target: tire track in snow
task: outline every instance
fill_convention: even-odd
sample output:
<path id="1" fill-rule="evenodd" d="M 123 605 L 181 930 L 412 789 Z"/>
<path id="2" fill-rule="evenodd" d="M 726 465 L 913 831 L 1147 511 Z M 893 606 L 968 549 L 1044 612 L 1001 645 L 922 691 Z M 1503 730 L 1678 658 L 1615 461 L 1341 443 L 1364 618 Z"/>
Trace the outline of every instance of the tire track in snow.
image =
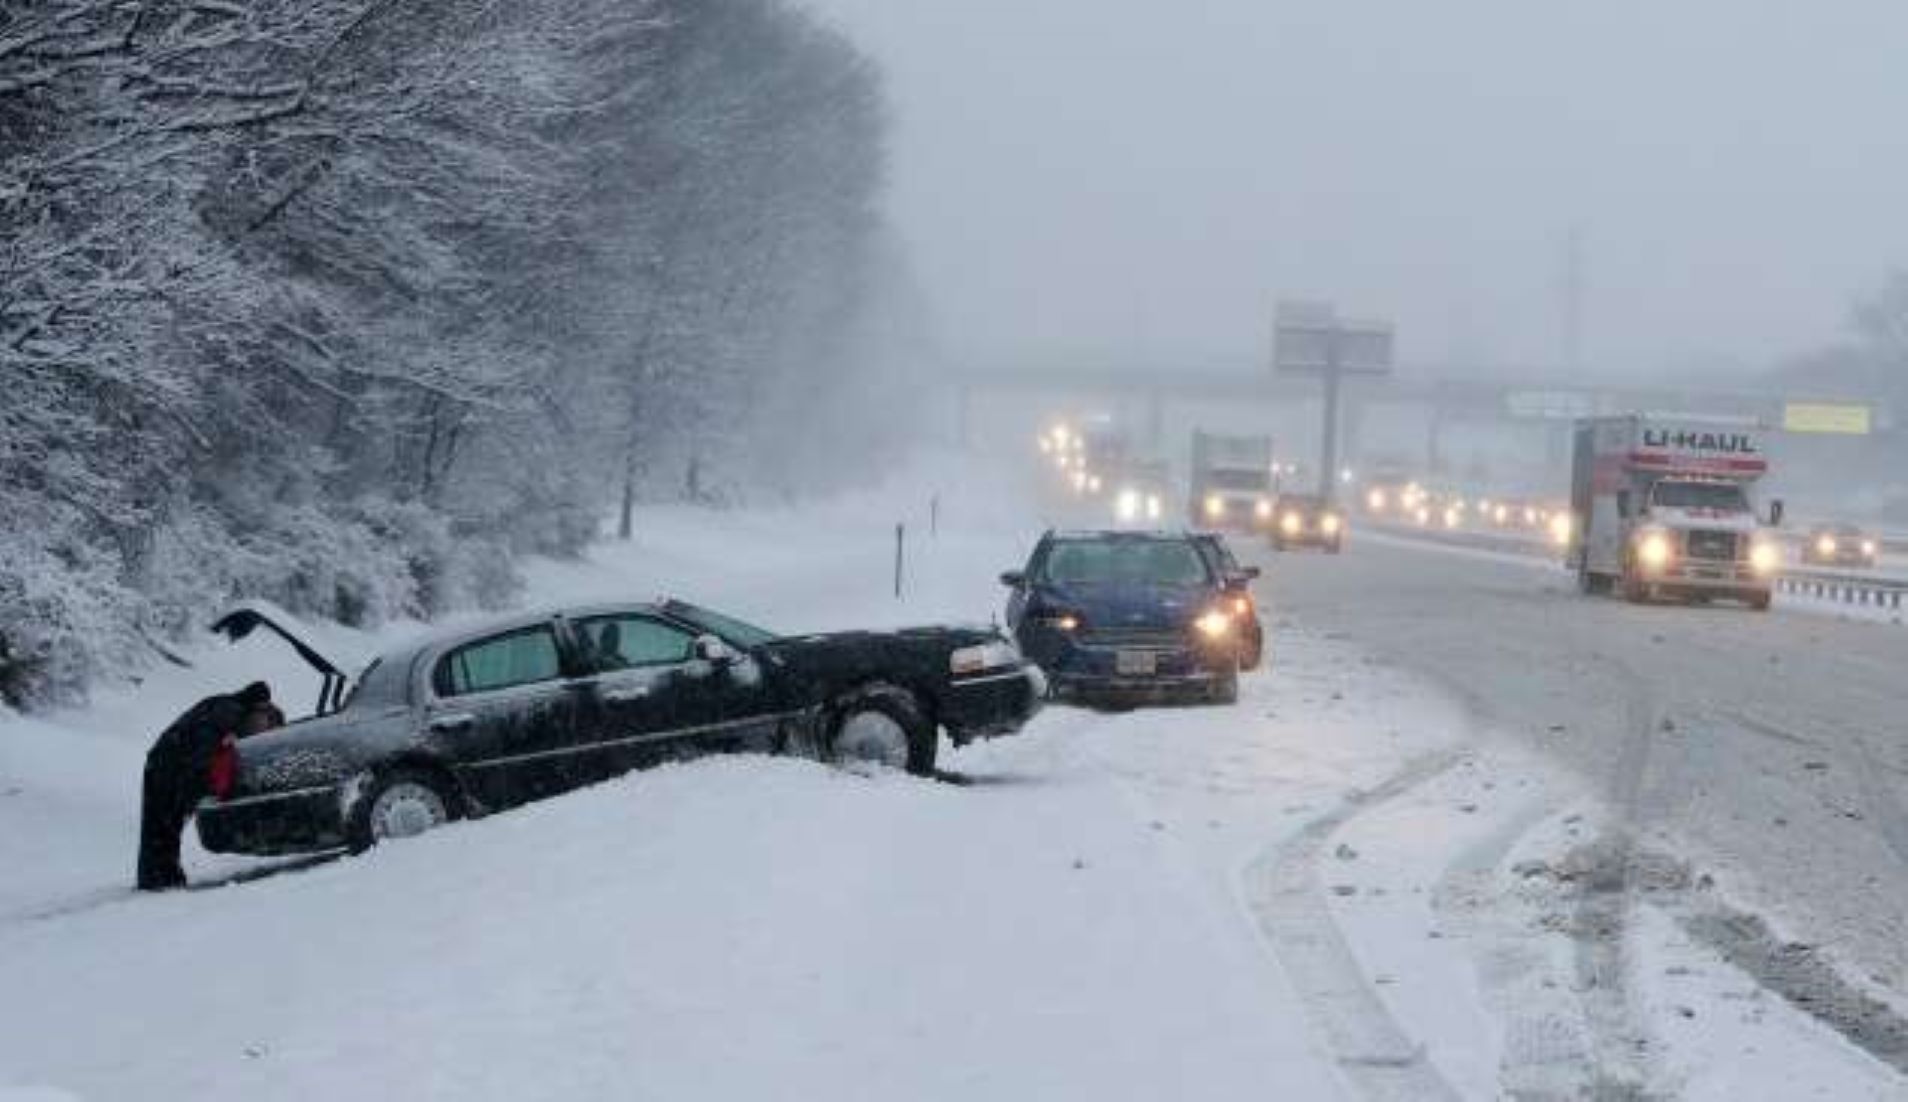
<path id="1" fill-rule="evenodd" d="M 1366 1097 L 1375 1101 L 1457 1099 L 1461 1096 L 1428 1059 L 1423 1045 L 1413 1041 L 1388 1011 L 1354 957 L 1331 912 L 1318 871 L 1326 842 L 1340 827 L 1369 808 L 1395 798 L 1456 766 L 1466 755 L 1455 748 L 1422 756 L 1373 789 L 1352 792 L 1334 811 L 1308 824 L 1295 836 L 1253 861 L 1242 873 L 1243 897 L 1255 923 L 1277 956 L 1306 1009 L 1347 1078 Z"/>

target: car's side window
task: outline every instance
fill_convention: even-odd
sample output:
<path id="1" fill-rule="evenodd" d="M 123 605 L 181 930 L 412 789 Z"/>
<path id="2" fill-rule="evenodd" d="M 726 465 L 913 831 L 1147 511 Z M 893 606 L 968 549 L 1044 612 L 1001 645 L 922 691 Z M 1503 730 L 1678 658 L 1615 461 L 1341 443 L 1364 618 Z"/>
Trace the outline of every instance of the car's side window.
<path id="1" fill-rule="evenodd" d="M 453 651 L 440 662 L 434 676 L 434 686 L 439 696 L 460 696 L 556 679 L 560 676 L 561 664 L 554 634 L 548 626 L 537 626 L 473 643 Z"/>
<path id="2" fill-rule="evenodd" d="M 584 652 L 591 665 L 598 670 L 614 670 L 683 663 L 692 656 L 695 636 L 683 628 L 645 616 L 625 615 L 598 617 L 577 621 L 575 627 Z"/>

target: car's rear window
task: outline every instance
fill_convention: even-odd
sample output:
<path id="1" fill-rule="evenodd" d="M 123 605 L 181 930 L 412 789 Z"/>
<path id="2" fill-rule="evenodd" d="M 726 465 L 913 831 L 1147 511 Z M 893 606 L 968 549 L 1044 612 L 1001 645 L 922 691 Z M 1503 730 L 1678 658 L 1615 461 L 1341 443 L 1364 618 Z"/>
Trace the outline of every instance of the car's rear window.
<path id="1" fill-rule="evenodd" d="M 548 626 L 539 626 L 469 644 L 452 652 L 441 661 L 434 677 L 434 685 L 439 696 L 459 696 L 502 689 L 556 679 L 559 675 L 561 665 L 554 635 Z"/>
<path id="2" fill-rule="evenodd" d="M 1193 585 L 1210 583 L 1211 573 L 1205 559 L 1190 541 L 1156 539 L 1142 540 L 1121 539 L 1115 540 L 1060 540 L 1050 547 L 1041 573 L 1045 581 L 1058 584 L 1132 583 L 1136 584 Z"/>

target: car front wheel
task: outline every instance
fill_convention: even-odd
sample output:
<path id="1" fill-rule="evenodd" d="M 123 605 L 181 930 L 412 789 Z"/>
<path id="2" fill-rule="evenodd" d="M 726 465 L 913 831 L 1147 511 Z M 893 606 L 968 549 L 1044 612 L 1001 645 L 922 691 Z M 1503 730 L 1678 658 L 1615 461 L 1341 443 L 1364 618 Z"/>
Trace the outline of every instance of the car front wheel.
<path id="1" fill-rule="evenodd" d="M 838 764 L 902 770 L 919 777 L 934 774 L 939 735 L 912 693 L 891 685 L 874 685 L 855 691 L 836 703 L 828 745 L 828 759 Z"/>

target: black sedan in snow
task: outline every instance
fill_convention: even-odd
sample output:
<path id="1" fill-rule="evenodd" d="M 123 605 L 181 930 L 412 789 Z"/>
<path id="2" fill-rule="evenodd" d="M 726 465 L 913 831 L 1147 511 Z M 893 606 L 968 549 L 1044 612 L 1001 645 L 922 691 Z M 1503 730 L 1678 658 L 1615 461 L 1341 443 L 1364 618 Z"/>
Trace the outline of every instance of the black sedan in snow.
<path id="1" fill-rule="evenodd" d="M 932 774 L 941 730 L 957 745 L 1019 730 L 1045 692 L 1042 676 L 1007 639 L 991 629 L 947 627 L 786 637 L 680 601 L 529 613 L 481 627 L 440 633 L 385 653 L 367 667 L 347 694 L 338 669 L 255 605 L 233 612 L 214 626 L 235 640 L 262 626 L 285 637 L 326 677 L 317 716 L 238 743 L 236 768 L 218 771 L 231 780 L 198 807 L 198 831 L 207 850 L 267 855 L 369 847 L 381 839 L 413 835 L 453 819 L 486 814 L 667 761 L 720 752 L 790 753 Z"/>

